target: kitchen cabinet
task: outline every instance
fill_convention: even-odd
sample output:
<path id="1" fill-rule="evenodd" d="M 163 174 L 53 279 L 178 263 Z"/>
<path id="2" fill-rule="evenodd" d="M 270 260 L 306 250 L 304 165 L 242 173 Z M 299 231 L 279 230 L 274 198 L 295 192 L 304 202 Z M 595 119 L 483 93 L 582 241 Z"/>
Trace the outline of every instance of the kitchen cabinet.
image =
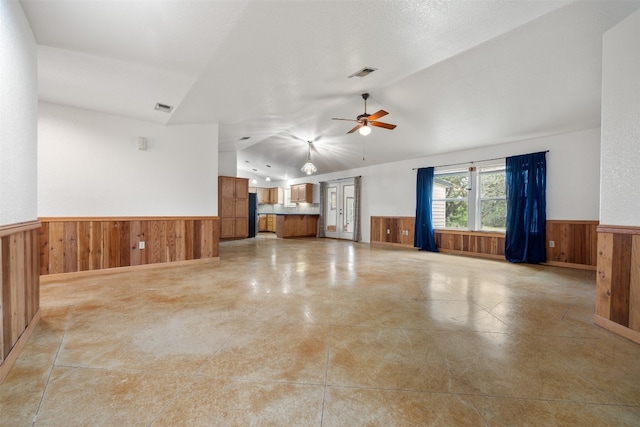
<path id="1" fill-rule="evenodd" d="M 224 176 L 218 176 L 218 204 L 220 223 L 220 239 L 236 239 L 248 237 L 248 179 Z"/>
<path id="2" fill-rule="evenodd" d="M 273 188 L 269 188 L 269 198 L 270 204 L 279 204 L 279 196 L 282 190 L 278 187 L 271 187 Z"/>
<path id="3" fill-rule="evenodd" d="M 259 187 L 257 189 L 257 196 L 258 204 L 269 204 L 270 202 L 270 193 L 269 188 L 265 188 Z"/>
<path id="4" fill-rule="evenodd" d="M 275 232 L 276 230 L 276 215 L 274 214 L 268 214 L 267 217 L 267 231 L 270 232 Z"/>
<path id="5" fill-rule="evenodd" d="M 308 184 L 301 184 L 291 185 L 291 203 L 312 203 L 313 199 L 313 184 L 306 183 Z"/>
<path id="6" fill-rule="evenodd" d="M 267 226 L 267 215 L 265 214 L 261 214 L 259 215 L 258 226 L 258 231 L 260 232 L 264 232 L 268 231 Z"/>
<path id="7" fill-rule="evenodd" d="M 279 187 L 267 188 L 262 188 L 258 187 L 257 190 L 258 204 L 279 204 L 279 199 L 280 189 Z"/>
<path id="8" fill-rule="evenodd" d="M 315 237 L 317 234 L 318 214 L 278 214 L 276 217 L 276 235 L 278 238 L 299 237 Z"/>
<path id="9" fill-rule="evenodd" d="M 260 232 L 276 232 L 276 225 L 275 214 L 259 214 L 258 228 Z"/>

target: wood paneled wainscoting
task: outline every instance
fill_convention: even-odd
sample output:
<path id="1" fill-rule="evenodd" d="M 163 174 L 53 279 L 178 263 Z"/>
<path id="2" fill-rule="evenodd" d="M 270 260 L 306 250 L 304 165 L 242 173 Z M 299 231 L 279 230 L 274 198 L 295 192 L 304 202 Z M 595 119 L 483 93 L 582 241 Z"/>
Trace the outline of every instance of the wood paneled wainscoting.
<path id="1" fill-rule="evenodd" d="M 75 272 L 170 262 L 214 258 L 219 257 L 219 237 L 220 229 L 218 217 L 128 217 L 66 218 L 56 217 L 52 218 L 39 218 L 42 225 L 40 232 L 40 275 Z"/>
<path id="2" fill-rule="evenodd" d="M 504 233 L 456 230 L 435 230 L 435 234 L 436 244 L 440 252 L 451 254 L 474 256 L 501 260 L 505 260 L 504 255 L 505 238 Z"/>
<path id="3" fill-rule="evenodd" d="M 0 382 L 4 379 L 35 327 L 40 317 L 39 294 L 39 257 L 38 237 L 40 224 L 36 221 L 0 226 L 0 330 L 2 334 L 0 338 Z"/>
<path id="4" fill-rule="evenodd" d="M 383 244 L 397 246 L 413 247 L 414 239 L 414 231 L 415 217 L 406 217 L 372 216 L 370 230 L 370 243 L 375 244 Z"/>
<path id="5" fill-rule="evenodd" d="M 596 270 L 597 262 L 597 233 L 598 221 L 586 221 L 548 220 L 546 223 L 546 246 L 547 264 L 557 266 L 591 270 Z M 553 242 L 553 247 L 551 247 L 551 242 Z"/>
<path id="6" fill-rule="evenodd" d="M 597 230 L 598 236 L 596 303 L 596 312 L 594 323 L 611 331 L 634 341 L 640 344 L 640 227 L 628 227 L 600 225 Z"/>
<path id="7" fill-rule="evenodd" d="M 597 254 L 597 236 L 596 229 L 599 221 L 548 220 L 546 224 L 547 265 L 592 270 L 596 270 Z M 478 231 L 437 229 L 435 233 L 436 245 L 441 252 L 446 253 L 504 260 L 504 248 L 505 242 L 504 233 Z M 412 248 L 414 231 L 415 217 L 405 217 L 371 216 L 371 244 L 381 244 Z M 549 246 L 549 241 L 553 241 L 554 247 Z"/>

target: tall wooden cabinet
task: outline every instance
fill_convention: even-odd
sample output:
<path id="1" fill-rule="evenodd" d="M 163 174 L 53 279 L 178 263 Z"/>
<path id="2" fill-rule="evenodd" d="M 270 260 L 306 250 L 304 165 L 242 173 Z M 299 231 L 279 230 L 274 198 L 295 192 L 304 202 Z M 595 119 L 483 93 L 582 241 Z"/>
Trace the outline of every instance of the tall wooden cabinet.
<path id="1" fill-rule="evenodd" d="M 223 176 L 218 176 L 218 207 L 220 222 L 220 238 L 224 239 L 248 238 L 248 179 L 242 178 Z"/>

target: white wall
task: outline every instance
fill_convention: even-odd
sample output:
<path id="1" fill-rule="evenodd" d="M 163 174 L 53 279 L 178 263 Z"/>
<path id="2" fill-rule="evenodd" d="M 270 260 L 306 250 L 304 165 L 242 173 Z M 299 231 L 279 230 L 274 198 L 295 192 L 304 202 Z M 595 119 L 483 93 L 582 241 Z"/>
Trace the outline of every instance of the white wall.
<path id="1" fill-rule="evenodd" d="M 444 165 L 462 162 L 476 161 L 548 150 L 547 157 L 547 219 L 568 220 L 598 220 L 600 145 L 600 128 L 486 147 L 480 149 L 457 152 L 368 167 L 337 173 L 313 176 L 275 184 L 282 186 L 304 182 L 314 183 L 358 175 L 362 175 L 362 229 L 363 241 L 369 242 L 371 216 L 415 216 L 415 195 L 416 173 L 412 168 Z"/>
<path id="2" fill-rule="evenodd" d="M 602 224 L 624 226 L 640 226 L 640 38 L 640 12 L 636 12 L 606 33 L 603 39 L 603 80 L 601 165 L 600 216 Z"/>
<path id="3" fill-rule="evenodd" d="M 35 39 L 19 2 L 2 0 L 0 4 L 0 226 L 29 221 L 37 219 L 37 133 L 37 48 Z"/>
<path id="4" fill-rule="evenodd" d="M 237 151 L 231 152 L 222 152 L 218 153 L 218 174 L 221 176 L 227 176 L 236 177 L 238 172 L 237 167 Z"/>
<path id="5" fill-rule="evenodd" d="M 74 216 L 217 216 L 218 125 L 193 125 L 167 126 L 84 110 L 40 102 L 38 116 L 38 215 L 42 217 Z M 147 137 L 149 149 L 142 151 L 137 149 L 137 137 Z"/>

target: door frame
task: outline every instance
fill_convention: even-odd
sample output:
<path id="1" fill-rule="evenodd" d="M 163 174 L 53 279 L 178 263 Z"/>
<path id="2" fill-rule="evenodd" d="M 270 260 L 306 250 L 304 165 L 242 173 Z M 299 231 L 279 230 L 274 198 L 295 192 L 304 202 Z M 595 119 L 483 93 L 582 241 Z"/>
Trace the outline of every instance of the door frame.
<path id="1" fill-rule="evenodd" d="M 323 212 L 325 219 L 325 237 L 338 239 L 353 240 L 355 231 L 355 220 L 351 224 L 351 231 L 344 230 L 345 222 L 345 218 L 348 216 L 347 207 L 344 202 L 349 198 L 345 196 L 345 187 L 352 187 L 353 194 L 351 198 L 355 200 L 355 179 L 351 178 L 331 181 L 328 181 L 326 185 L 326 194 L 322 195 L 326 201 L 325 206 L 325 212 Z M 334 201 L 330 196 L 331 190 L 336 189 L 336 196 Z M 332 217 L 335 215 L 335 230 L 328 229 L 333 225 Z M 335 210 L 335 214 L 332 214 L 330 213 Z M 347 222 L 347 228 L 350 226 Z"/>

